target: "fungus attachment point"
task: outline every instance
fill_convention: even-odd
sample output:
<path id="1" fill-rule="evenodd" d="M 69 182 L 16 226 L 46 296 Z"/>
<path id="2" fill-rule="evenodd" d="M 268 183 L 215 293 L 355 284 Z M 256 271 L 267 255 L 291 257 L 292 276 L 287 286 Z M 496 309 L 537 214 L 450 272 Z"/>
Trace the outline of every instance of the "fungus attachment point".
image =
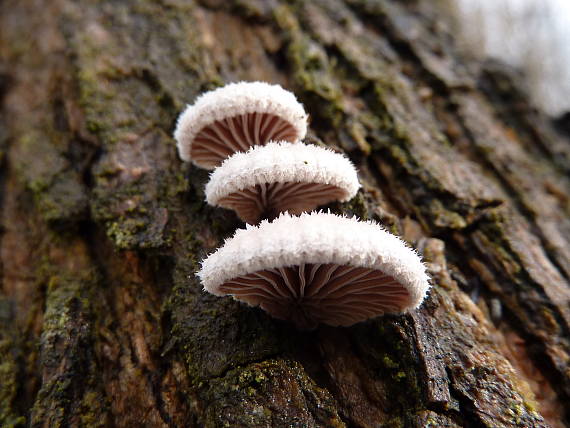
<path id="1" fill-rule="evenodd" d="M 286 211 L 292 214 L 299 214 L 335 200 L 346 201 L 352 198 L 360 187 L 356 170 L 350 161 L 342 155 L 321 147 L 283 142 L 271 142 L 264 146 L 255 146 L 245 153 L 236 153 L 226 160 L 212 174 L 205 190 L 207 203 L 235 210 L 243 221 L 253 224 L 257 223 L 262 217 L 275 217 L 280 213 Z"/>
<path id="2" fill-rule="evenodd" d="M 207 169 L 213 169 L 235 152 L 246 151 L 253 145 L 264 145 L 270 140 L 283 140 L 295 142 L 303 138 L 306 133 L 308 116 L 293 94 L 280 86 L 261 82 L 232 83 L 202 95 L 179 116 L 175 133 L 180 157 L 185 161 L 191 161 L 198 166 Z"/>
<path id="3" fill-rule="evenodd" d="M 348 326 L 387 313 L 398 313 L 417 308 L 425 298 L 429 285 L 425 268 L 417 254 L 400 240 L 377 224 L 323 213 L 309 213 L 297 217 L 284 214 L 272 222 L 263 221 L 260 225 L 241 229 L 219 249 L 204 260 L 198 274 L 206 291 L 216 295 L 229 295 L 252 306 L 259 306 L 274 317 L 294 322 L 300 329 L 311 329 L 320 323 L 336 326 Z"/>

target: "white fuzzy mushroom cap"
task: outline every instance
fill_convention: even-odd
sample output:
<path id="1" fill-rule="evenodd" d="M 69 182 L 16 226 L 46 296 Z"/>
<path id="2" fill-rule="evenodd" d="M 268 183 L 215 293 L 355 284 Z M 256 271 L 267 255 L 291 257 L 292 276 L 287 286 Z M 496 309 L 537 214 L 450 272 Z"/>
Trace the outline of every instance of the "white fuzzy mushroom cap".
<path id="1" fill-rule="evenodd" d="M 297 213 L 314 209 L 318 205 L 336 200 L 347 201 L 354 197 L 360 186 L 356 170 L 348 158 L 329 149 L 312 145 L 296 144 L 285 142 L 271 142 L 264 146 L 255 146 L 245 153 L 236 153 L 224 161 L 211 175 L 205 190 L 207 202 L 212 205 L 220 205 L 227 208 L 236 209 L 236 205 L 231 202 L 248 203 L 259 212 L 268 204 L 277 204 L 281 211 L 287 211 Z M 286 184 L 278 189 L 266 187 L 276 183 Z M 268 196 L 260 198 L 261 188 Z M 242 219 L 248 220 L 241 215 L 238 205 L 238 213 Z M 245 189 L 254 189 L 244 194 Z"/>
<path id="2" fill-rule="evenodd" d="M 306 133 L 308 116 L 303 107 L 297 100 L 294 94 L 284 89 L 280 85 L 261 82 L 239 82 L 229 84 L 199 96 L 194 104 L 187 107 L 179 117 L 174 135 L 181 159 L 185 161 L 192 161 L 192 145 L 195 138 L 201 130 L 215 122 L 229 118 L 252 113 L 262 113 L 278 117 L 287 122 L 294 128 L 297 140 L 304 138 Z M 257 144 L 252 141 L 250 145 Z"/>
<path id="3" fill-rule="evenodd" d="M 429 278 L 420 257 L 401 240 L 374 222 L 365 222 L 328 213 L 313 213 L 294 216 L 284 213 L 272 222 L 264 221 L 258 226 L 248 226 L 244 229 L 237 230 L 234 236 L 225 241 L 224 245 L 204 260 L 198 274 L 206 291 L 216 295 L 232 294 L 221 290 L 225 284 L 233 279 L 256 272 L 309 264 L 319 265 L 328 264 L 366 268 L 380 271 L 396 280 L 407 292 L 406 304 L 401 311 L 417 308 L 424 299 L 429 288 Z M 339 323 L 336 325 L 349 325 L 349 323 Z"/>

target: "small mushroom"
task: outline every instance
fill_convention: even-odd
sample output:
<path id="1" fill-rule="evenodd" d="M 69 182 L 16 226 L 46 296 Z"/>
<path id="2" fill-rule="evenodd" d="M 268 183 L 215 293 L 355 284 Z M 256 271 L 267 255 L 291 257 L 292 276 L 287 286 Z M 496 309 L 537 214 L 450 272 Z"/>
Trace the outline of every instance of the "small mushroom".
<path id="1" fill-rule="evenodd" d="M 212 174 L 205 190 L 206 199 L 209 204 L 235 210 L 243 221 L 254 224 L 262 218 L 274 218 L 280 213 L 286 211 L 293 214 L 299 214 L 335 200 L 346 201 L 354 197 L 360 186 L 355 168 L 346 157 L 331 150 L 313 145 L 295 144 L 284 142 L 271 142 L 264 146 L 255 146 L 245 153 L 236 153 L 222 163 Z"/>
<path id="2" fill-rule="evenodd" d="M 270 140 L 284 140 L 295 143 L 306 135 L 308 117 L 302 106 L 291 92 L 287 91 L 278 85 L 273 85 L 263 82 L 240 82 L 230 84 L 201 95 L 193 105 L 189 105 L 179 117 L 174 135 L 177 142 L 180 157 L 185 161 L 192 161 L 195 165 L 207 169 L 214 169 L 225 159 L 235 152 L 248 150 L 250 146 L 266 144 Z"/>
<path id="3" fill-rule="evenodd" d="M 387 232 L 378 224 L 325 213 L 302 214 L 298 217 L 284 213 L 272 222 L 264 221 L 258 226 L 250 226 L 240 229 L 215 252 L 205 259 L 198 274 L 206 291 L 218 296 L 229 295 L 252 306 L 259 306 L 275 318 L 293 321 L 300 329 L 313 329 L 319 323 L 335 326 L 348 326 L 387 313 L 401 313 L 418 307 L 425 298 L 429 285 L 425 267 L 416 253 L 397 237 Z"/>

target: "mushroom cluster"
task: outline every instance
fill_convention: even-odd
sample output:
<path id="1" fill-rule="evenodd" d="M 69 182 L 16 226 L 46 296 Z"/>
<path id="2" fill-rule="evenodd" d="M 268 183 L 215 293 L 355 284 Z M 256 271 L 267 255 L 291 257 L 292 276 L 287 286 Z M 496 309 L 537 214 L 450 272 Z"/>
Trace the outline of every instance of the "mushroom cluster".
<path id="1" fill-rule="evenodd" d="M 429 279 L 419 256 L 400 239 L 386 231 L 378 224 L 310 210 L 335 200 L 346 201 L 354 197 L 360 186 L 354 166 L 346 157 L 325 148 L 303 144 L 301 140 L 306 134 L 308 116 L 293 94 L 276 85 L 259 82 L 232 83 L 202 95 L 180 115 L 175 133 L 180 157 L 206 169 L 214 169 L 205 190 L 207 203 L 231 209 L 248 224 L 203 261 L 198 275 L 206 291 L 219 296 L 228 295 L 251 306 L 259 306 L 275 318 L 292 321 L 299 329 L 313 329 L 320 323 L 336 326 L 347 326 L 387 313 L 400 313 L 419 307 L 429 288 Z"/>

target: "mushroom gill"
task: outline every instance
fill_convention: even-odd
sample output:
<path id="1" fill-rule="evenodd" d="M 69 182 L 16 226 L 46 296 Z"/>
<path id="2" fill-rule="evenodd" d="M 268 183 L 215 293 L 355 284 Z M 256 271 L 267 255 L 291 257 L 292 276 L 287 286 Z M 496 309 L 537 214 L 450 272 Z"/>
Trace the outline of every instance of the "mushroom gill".
<path id="1" fill-rule="evenodd" d="M 240 82 L 232 83 L 201 95 L 193 105 L 189 105 L 179 117 L 175 133 L 180 157 L 185 161 L 191 161 L 198 166 L 207 169 L 214 169 L 225 159 L 235 152 L 246 151 L 252 146 L 265 144 L 270 140 L 281 140 L 295 142 L 304 137 L 306 133 L 308 116 L 293 94 L 278 85 L 273 85 L 263 82 Z"/>
<path id="2" fill-rule="evenodd" d="M 349 326 L 358 322 L 384 314 L 401 312 L 407 307 L 410 298 L 409 293 L 401 284 L 392 277 L 374 269 L 334 264 L 301 264 L 295 266 L 267 269 L 240 276 L 227 281 L 219 287 L 220 291 L 252 306 L 258 306 L 276 318 L 291 321 L 300 329 L 313 329 L 320 323 L 336 326 Z"/>
<path id="3" fill-rule="evenodd" d="M 226 160 L 212 174 L 205 190 L 207 203 L 234 210 L 243 221 L 254 224 L 262 218 L 275 218 L 279 213 L 287 211 L 292 214 L 299 214 L 335 200 L 346 201 L 353 198 L 360 186 L 355 168 L 347 158 L 326 148 L 301 144 L 294 144 L 283 142 L 271 142 L 264 146 L 253 147 L 245 153 L 236 153 Z"/>

